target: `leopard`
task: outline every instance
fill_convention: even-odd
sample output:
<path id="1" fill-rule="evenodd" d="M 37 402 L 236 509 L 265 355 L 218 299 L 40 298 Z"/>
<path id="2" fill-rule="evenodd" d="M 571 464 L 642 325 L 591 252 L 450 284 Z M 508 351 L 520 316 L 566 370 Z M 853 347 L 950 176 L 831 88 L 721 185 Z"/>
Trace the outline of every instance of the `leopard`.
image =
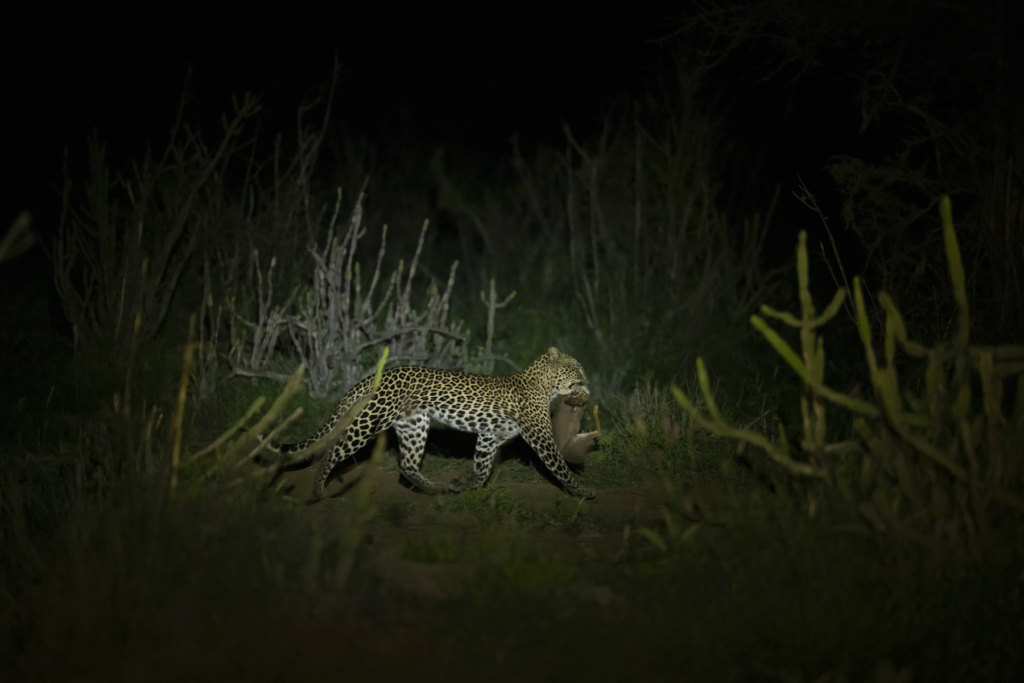
<path id="1" fill-rule="evenodd" d="M 334 429 L 358 401 L 370 398 L 329 453 L 322 456 L 313 484 L 313 501 L 323 498 L 327 481 L 333 469 L 352 458 L 372 437 L 392 427 L 399 440 L 399 471 L 406 480 L 426 493 L 457 493 L 485 486 L 491 476 L 498 447 L 521 435 L 569 496 L 593 500 L 595 492 L 579 485 L 554 441 L 550 408 L 554 399 L 565 397 L 585 404 L 591 388 L 579 361 L 553 347 L 522 371 L 509 376 L 488 376 L 457 370 L 412 366 L 399 366 L 383 371 L 377 391 L 373 392 L 374 376 L 364 379 L 346 393 L 325 423 L 310 438 L 294 443 L 271 443 L 272 450 L 282 453 L 304 450 Z M 472 471 L 468 481 L 453 480 L 446 486 L 435 484 L 420 473 L 431 420 L 477 436 Z"/>

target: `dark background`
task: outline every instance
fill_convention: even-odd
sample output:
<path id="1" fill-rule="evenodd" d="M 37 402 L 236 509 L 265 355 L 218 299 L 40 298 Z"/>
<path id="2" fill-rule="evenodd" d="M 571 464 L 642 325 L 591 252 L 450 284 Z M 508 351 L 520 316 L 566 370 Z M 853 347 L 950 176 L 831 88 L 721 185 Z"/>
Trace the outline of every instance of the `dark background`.
<path id="1" fill-rule="evenodd" d="M 680 32 L 707 3 L 656 0 L 649 2 L 528 3 L 340 3 L 312 8 L 293 3 L 271 6 L 162 4 L 112 8 L 80 3 L 53 3 L 3 10 L 0 225 L 7 226 L 20 210 L 31 209 L 45 250 L 56 233 L 65 155 L 75 184 L 87 179 L 85 138 L 94 130 L 107 145 L 110 168 L 124 171 L 150 147 L 162 150 L 183 92 L 189 95 L 184 121 L 214 135 L 233 94 L 253 91 L 264 103 L 259 125 L 264 140 L 294 133 L 296 106 L 316 95 L 329 80 L 335 56 L 342 67 L 331 135 L 363 138 L 380 145 L 423 150 L 439 144 L 473 157 L 477 168 L 507 158 L 513 134 L 525 148 L 564 146 L 563 122 L 582 140 L 592 139 L 611 108 L 677 87 L 677 73 L 699 70 L 700 50 L 715 42 L 699 27 Z M 943 4 L 855 0 L 826 7 L 778 0 L 774 26 L 748 32 L 724 61 L 704 73 L 693 98 L 715 127 L 721 163 L 718 202 L 734 223 L 765 212 L 777 190 L 780 195 L 764 256 L 765 266 L 781 265 L 791 257 L 796 231 L 806 229 L 822 240 L 821 223 L 791 195 L 802 178 L 836 226 L 841 222 L 842 193 L 825 167 L 843 154 L 883 164 L 926 128 L 906 113 L 887 110 L 862 131 L 862 88 L 891 76 L 905 103 L 923 107 L 950 131 L 977 132 L 976 140 L 947 142 L 940 159 L 926 143 L 920 149 L 935 160 L 908 158 L 938 178 L 931 197 L 905 196 L 915 207 L 944 191 L 952 192 L 959 216 L 992 217 L 992 188 L 1004 187 L 998 166 L 1020 156 L 1019 112 L 1024 111 L 1024 45 L 1016 38 L 1024 12 L 1010 0 Z M 26 274 L 49 280 L 43 249 L 7 266 L 4 282 L 27 283 Z M 862 241 L 842 230 L 834 232 L 851 273 L 866 267 Z M 1020 249 L 989 244 L 987 259 Z M 986 296 L 999 309 L 997 282 Z M 914 265 L 879 265 L 893 273 Z M 970 240 L 993 239 L 979 228 Z M 723 6 L 758 7 L 757 3 L 734 2 Z M 934 229 L 933 210 L 923 231 Z M 903 244 L 920 243 L 913 231 Z"/>
<path id="2" fill-rule="evenodd" d="M 37 214 L 36 229 L 52 235 L 65 149 L 73 166 L 85 157 L 85 138 L 94 128 L 109 145 L 114 163 L 141 155 L 149 142 L 157 149 L 165 140 L 186 83 L 191 97 L 187 120 L 212 130 L 234 93 L 252 92 L 264 103 L 261 130 L 290 132 L 294 129 L 295 107 L 328 82 L 335 54 L 343 68 L 335 120 L 353 134 L 376 139 L 399 136 L 424 142 L 462 145 L 489 156 L 507 153 L 510 136 L 518 132 L 526 144 L 562 142 L 562 121 L 586 131 L 599 123 L 611 101 L 624 93 L 640 93 L 647 82 L 671 68 L 668 44 L 657 41 L 671 32 L 680 13 L 678 2 L 630 3 L 529 3 L 338 3 L 312 10 L 285 3 L 270 9 L 217 5 L 200 9 L 177 4 L 102 10 L 89 3 L 54 5 L 5 22 L 3 160 L 6 182 L 0 217 L 8 223 L 24 207 Z"/>

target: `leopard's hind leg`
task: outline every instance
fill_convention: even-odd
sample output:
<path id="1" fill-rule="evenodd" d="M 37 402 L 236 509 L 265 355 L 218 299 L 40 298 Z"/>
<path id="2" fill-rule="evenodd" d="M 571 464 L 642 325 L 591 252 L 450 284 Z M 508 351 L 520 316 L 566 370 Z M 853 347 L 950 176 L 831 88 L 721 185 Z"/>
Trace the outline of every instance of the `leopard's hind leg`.
<path id="1" fill-rule="evenodd" d="M 401 456 L 399 463 L 399 469 L 402 475 L 409 481 L 425 492 L 432 493 L 442 492 L 446 489 L 425 478 L 419 470 L 423 457 L 429 428 L 430 418 L 426 413 L 414 413 L 403 417 L 394 422 L 393 426 L 399 439 Z"/>
<path id="2" fill-rule="evenodd" d="M 324 494 L 327 481 L 333 469 L 349 459 L 375 435 L 391 426 L 394 416 L 387 416 L 382 419 L 375 418 L 372 414 L 372 409 L 376 406 L 371 402 L 369 410 L 358 415 L 347 428 L 338 443 L 325 455 L 320 460 L 314 482 L 313 495 L 313 501 L 321 499 Z"/>

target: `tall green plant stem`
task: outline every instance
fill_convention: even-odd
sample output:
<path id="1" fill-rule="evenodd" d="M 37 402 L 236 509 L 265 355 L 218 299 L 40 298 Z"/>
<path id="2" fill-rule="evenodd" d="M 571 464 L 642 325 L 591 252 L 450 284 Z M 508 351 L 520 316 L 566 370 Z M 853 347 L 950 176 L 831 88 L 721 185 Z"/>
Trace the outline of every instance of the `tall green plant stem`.
<path id="1" fill-rule="evenodd" d="M 801 405 L 804 461 L 794 459 L 782 425 L 774 442 L 761 433 L 729 426 L 716 405 L 703 359 L 697 358 L 697 371 L 707 416 L 677 387 L 671 388 L 676 399 L 697 423 L 717 434 L 762 447 L 769 457 L 794 475 L 838 483 L 849 491 L 858 486 L 866 499 L 858 508 L 876 529 L 889 528 L 920 541 L 927 535 L 912 528 L 923 516 L 931 519 L 931 534 L 939 538 L 948 528 L 948 501 L 959 501 L 957 524 L 962 524 L 969 536 L 978 537 L 988 525 L 992 501 L 1024 513 L 1024 498 L 1010 490 L 1020 487 L 1020 461 L 1024 452 L 1024 347 L 1007 345 L 987 347 L 970 344 L 971 319 L 966 289 L 966 278 L 952 218 L 951 201 L 944 196 L 939 203 L 949 276 L 957 306 L 957 330 L 952 338 L 929 347 L 909 338 L 900 310 L 886 291 L 877 295 L 886 316 L 881 361 L 874 341 L 860 278 L 853 281 L 856 322 L 871 379 L 873 401 L 867 401 L 835 391 L 824 382 L 825 349 L 817 330 L 837 314 L 848 292 L 841 287 L 821 314 L 817 315 L 809 288 L 806 234 L 801 231 L 796 252 L 801 316 L 763 306 L 760 313 L 799 330 L 800 351 L 795 350 L 761 316 L 751 315 L 751 322 L 804 383 Z M 829 402 L 852 412 L 857 440 L 829 444 L 827 437 L 826 406 Z M 900 384 L 897 348 L 913 359 L 927 359 L 923 396 Z M 859 485 L 843 481 L 836 464 L 826 456 L 860 452 L 864 455 Z M 1003 382 L 1015 377 L 1017 397 L 1011 416 L 1003 415 Z M 901 498 L 911 510 L 924 506 L 926 489 L 931 489 L 931 511 L 900 518 Z M 972 388 L 981 384 L 981 399 L 972 399 Z"/>

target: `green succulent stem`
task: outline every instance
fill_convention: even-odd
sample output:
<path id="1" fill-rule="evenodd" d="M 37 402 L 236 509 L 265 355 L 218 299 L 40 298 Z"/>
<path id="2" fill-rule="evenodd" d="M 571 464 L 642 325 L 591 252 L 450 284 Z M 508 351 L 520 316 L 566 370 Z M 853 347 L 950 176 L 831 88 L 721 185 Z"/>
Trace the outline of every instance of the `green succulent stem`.
<path id="1" fill-rule="evenodd" d="M 829 458 L 864 453 L 858 480 L 842 484 L 845 491 L 860 490 L 861 502 L 854 507 L 876 531 L 892 530 L 897 536 L 923 543 L 941 536 L 950 515 L 970 515 L 961 522 L 984 530 L 991 502 L 1024 513 L 1024 498 L 1009 489 L 1020 487 L 1019 466 L 1007 466 L 1008 459 L 1024 455 L 1024 345 L 972 346 L 965 273 L 952 217 L 951 201 L 945 196 L 938 202 L 948 269 L 957 309 L 958 327 L 952 339 L 929 345 L 911 339 L 899 307 L 888 293 L 881 291 L 876 297 L 885 319 L 880 348 L 876 343 L 860 276 L 852 284 L 855 320 L 871 382 L 872 396 L 867 400 L 831 389 L 824 381 L 825 347 L 818 330 L 837 315 L 849 293 L 841 287 L 818 315 L 809 289 L 809 268 L 806 233 L 800 232 L 796 253 L 800 315 L 761 305 L 759 315 L 750 315 L 750 322 L 805 385 L 800 400 L 803 434 L 800 446 L 806 459 L 795 459 L 781 422 L 774 440 L 759 432 L 730 426 L 716 403 L 703 359 L 697 358 L 696 367 L 705 410 L 700 409 L 677 385 L 671 388 L 677 402 L 697 424 L 718 435 L 756 446 L 792 475 L 835 482 L 840 471 Z M 854 413 L 855 441 L 827 442 L 827 403 Z M 900 351 L 913 361 L 925 361 L 923 394 L 900 383 Z M 766 320 L 772 319 L 799 330 L 800 348 L 795 350 Z M 1003 385 L 1008 378 L 1016 382 L 1016 399 L 1011 416 L 1004 415 Z M 966 490 L 972 505 L 958 509 L 941 502 L 963 498 Z M 810 513 L 814 513 L 816 498 L 809 493 Z M 980 385 L 981 397 L 972 398 L 972 388 Z"/>

